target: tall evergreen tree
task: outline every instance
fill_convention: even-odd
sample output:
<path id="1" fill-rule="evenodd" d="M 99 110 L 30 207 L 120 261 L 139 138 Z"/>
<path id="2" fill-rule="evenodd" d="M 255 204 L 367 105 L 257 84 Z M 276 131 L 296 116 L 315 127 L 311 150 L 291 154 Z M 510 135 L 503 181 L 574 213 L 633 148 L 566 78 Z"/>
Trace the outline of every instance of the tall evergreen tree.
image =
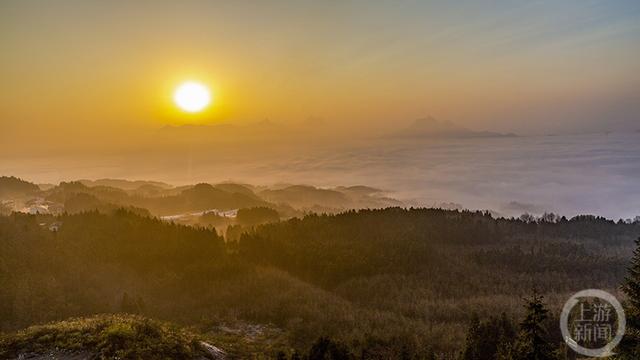
<path id="1" fill-rule="evenodd" d="M 636 247 L 634 251 L 630 266 L 628 269 L 628 274 L 622 287 L 627 297 L 625 309 L 626 321 L 626 332 L 618 350 L 621 359 L 636 359 L 640 358 L 640 237 L 635 241 Z"/>
<path id="2" fill-rule="evenodd" d="M 468 329 L 466 338 L 465 347 L 462 352 L 461 356 L 461 360 L 472 360 L 479 359 L 479 346 L 478 341 L 480 336 L 483 336 L 480 332 L 480 322 L 478 318 L 477 314 L 474 314 L 471 321 Z"/>
<path id="3" fill-rule="evenodd" d="M 543 297 L 534 290 L 532 297 L 526 300 L 525 309 L 526 307 L 526 316 L 519 326 L 519 332 L 517 338 L 508 355 L 502 352 L 501 357 L 506 357 L 512 360 L 547 360 L 556 359 L 553 348 L 547 338 L 547 332 L 544 324 L 548 317 L 548 312 L 543 302 Z"/>
<path id="4" fill-rule="evenodd" d="M 504 312 L 500 317 L 492 317 L 485 321 L 480 322 L 476 316 L 473 317 L 468 330 L 466 343 L 461 355 L 461 360 L 490 360 L 497 359 L 500 349 L 510 346 L 515 336 L 515 330 L 511 322 Z"/>
<path id="5" fill-rule="evenodd" d="M 324 337 L 322 337 L 316 341 L 311 348 L 307 357 L 308 360 L 353 360 L 354 356 L 344 344 L 336 342 L 331 339 Z"/>

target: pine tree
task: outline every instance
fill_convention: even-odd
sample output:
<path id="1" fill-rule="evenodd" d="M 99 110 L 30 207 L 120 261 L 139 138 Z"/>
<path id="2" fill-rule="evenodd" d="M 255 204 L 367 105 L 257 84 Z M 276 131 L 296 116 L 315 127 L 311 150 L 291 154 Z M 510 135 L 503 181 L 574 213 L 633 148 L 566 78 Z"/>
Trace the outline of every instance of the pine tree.
<path id="1" fill-rule="evenodd" d="M 316 342 L 311 348 L 307 357 L 307 359 L 312 360 L 350 360 L 355 359 L 353 355 L 345 345 L 341 343 L 333 341 L 334 340 L 324 337 L 322 337 L 316 341 Z"/>
<path id="2" fill-rule="evenodd" d="M 633 253 L 630 267 L 628 269 L 628 274 L 622 287 L 627 297 L 625 309 L 626 321 L 626 332 L 618 350 L 621 359 L 636 359 L 640 358 L 640 237 L 635 241 L 636 247 Z"/>
<path id="3" fill-rule="evenodd" d="M 515 335 L 515 331 L 511 322 L 504 312 L 500 317 L 492 317 L 485 321 L 480 322 L 475 314 L 472 319 L 467 333 L 466 344 L 461 354 L 461 360 L 490 360 L 498 358 L 499 351 L 504 348 L 510 345 Z"/>
<path id="4" fill-rule="evenodd" d="M 548 317 L 548 312 L 543 302 L 543 297 L 534 290 L 532 297 L 525 303 L 526 315 L 523 321 L 519 325 L 519 332 L 515 343 L 510 350 L 510 359 L 517 360 L 548 360 L 556 358 L 552 347 L 547 338 L 547 333 L 544 324 Z"/>
<path id="5" fill-rule="evenodd" d="M 468 329 L 467 332 L 465 347 L 461 355 L 461 360 L 472 360 L 479 359 L 478 350 L 478 339 L 480 335 L 480 323 L 477 314 L 474 314 Z"/>

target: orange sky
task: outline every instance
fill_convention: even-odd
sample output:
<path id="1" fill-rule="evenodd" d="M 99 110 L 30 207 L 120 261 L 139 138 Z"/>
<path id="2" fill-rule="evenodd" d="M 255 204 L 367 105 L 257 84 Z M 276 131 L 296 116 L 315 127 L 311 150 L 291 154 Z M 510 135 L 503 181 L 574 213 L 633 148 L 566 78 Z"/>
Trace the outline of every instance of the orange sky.
<path id="1" fill-rule="evenodd" d="M 5 0 L 0 3 L 0 126 L 3 140 L 24 140 L 34 130 L 50 134 L 129 133 L 186 122 L 243 123 L 267 119 L 287 123 L 318 119 L 345 127 L 393 127 L 429 114 L 475 129 L 532 133 L 640 128 L 638 117 L 640 84 L 640 3 L 633 1 L 573 1 L 565 2 L 545 1 L 515 5 L 510 2 L 463 2 L 448 6 L 447 2 L 402 1 L 398 2 L 347 1 L 343 2 L 281 1 L 268 2 L 166 1 L 58 1 Z M 189 117 L 177 111 L 170 100 L 172 89 L 185 78 L 206 82 L 215 93 L 216 103 L 205 115 Z"/>

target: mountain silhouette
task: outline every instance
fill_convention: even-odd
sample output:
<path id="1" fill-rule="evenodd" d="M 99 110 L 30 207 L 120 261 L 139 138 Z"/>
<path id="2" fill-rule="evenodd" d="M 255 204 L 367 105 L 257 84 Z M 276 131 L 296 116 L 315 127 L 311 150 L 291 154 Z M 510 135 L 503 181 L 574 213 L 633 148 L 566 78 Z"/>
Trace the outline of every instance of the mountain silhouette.
<path id="1" fill-rule="evenodd" d="M 434 137 L 443 138 L 467 138 L 490 137 L 513 137 L 517 135 L 513 134 L 508 134 L 486 131 L 475 131 L 460 126 L 450 121 L 444 120 L 439 120 L 431 116 L 418 119 L 406 128 L 394 134 L 393 137 L 412 138 L 430 138 Z"/>

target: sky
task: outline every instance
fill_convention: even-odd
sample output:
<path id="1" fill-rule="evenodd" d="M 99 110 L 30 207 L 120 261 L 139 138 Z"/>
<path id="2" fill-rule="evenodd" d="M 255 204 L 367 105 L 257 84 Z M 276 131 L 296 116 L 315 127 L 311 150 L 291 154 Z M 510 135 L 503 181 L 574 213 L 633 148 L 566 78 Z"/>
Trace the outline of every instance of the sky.
<path id="1" fill-rule="evenodd" d="M 181 1 L 3 0 L 0 4 L 0 127 L 4 141 L 24 141 L 35 132 L 58 136 L 130 134 L 168 124 L 203 123 L 244 123 L 266 119 L 284 123 L 319 123 L 345 129 L 391 128 L 428 115 L 474 129 L 535 134 L 639 129 L 640 120 L 640 1 L 257 1 Z M 215 101 L 208 111 L 197 116 L 180 113 L 171 101 L 171 91 L 182 81 L 191 79 L 206 83 L 214 91 Z"/>

